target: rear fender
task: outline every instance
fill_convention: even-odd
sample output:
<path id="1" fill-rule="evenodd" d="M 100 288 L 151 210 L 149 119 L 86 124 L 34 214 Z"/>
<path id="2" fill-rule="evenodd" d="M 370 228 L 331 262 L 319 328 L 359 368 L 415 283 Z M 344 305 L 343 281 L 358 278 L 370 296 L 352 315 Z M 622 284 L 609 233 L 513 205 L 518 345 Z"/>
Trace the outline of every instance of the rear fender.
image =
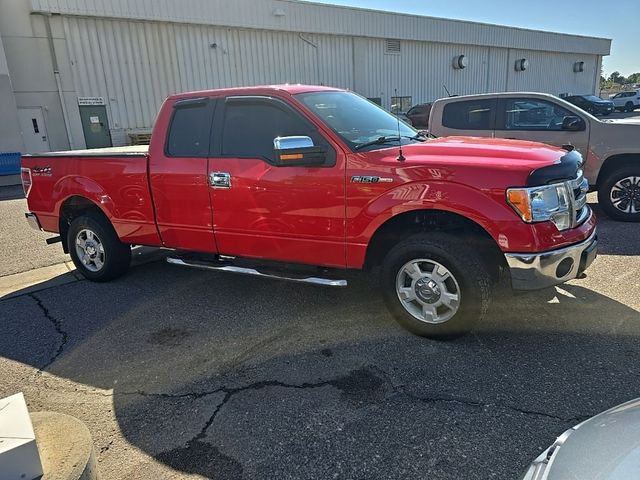
<path id="1" fill-rule="evenodd" d="M 72 177 L 65 177 L 61 179 L 55 184 L 52 195 L 55 206 L 55 210 L 60 218 L 62 207 L 65 201 L 71 197 L 76 196 L 83 197 L 95 204 L 111 222 L 116 213 L 116 207 L 112 199 L 103 187 L 96 181 L 86 177 L 78 176 Z"/>

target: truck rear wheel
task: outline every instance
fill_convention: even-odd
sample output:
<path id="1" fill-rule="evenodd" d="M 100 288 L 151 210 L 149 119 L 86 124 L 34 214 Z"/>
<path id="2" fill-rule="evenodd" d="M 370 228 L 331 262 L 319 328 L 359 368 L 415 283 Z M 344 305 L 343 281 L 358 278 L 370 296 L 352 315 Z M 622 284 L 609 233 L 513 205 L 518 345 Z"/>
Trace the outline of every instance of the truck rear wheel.
<path id="1" fill-rule="evenodd" d="M 116 278 L 124 274 L 129 268 L 131 257 L 131 250 L 130 246 L 121 242 L 109 221 L 100 215 L 88 213 L 75 218 L 70 225 L 67 236 L 67 243 L 70 255 L 78 271 L 87 279 L 96 282 L 105 282 Z"/>
<path id="2" fill-rule="evenodd" d="M 478 254 L 452 235 L 436 232 L 416 235 L 396 245 L 388 254 L 383 262 L 382 287 L 386 304 L 397 321 L 404 327 L 417 335 L 437 339 L 453 338 L 467 333 L 485 314 L 489 306 L 491 287 L 491 276 Z"/>
<path id="3" fill-rule="evenodd" d="M 628 166 L 630 167 L 621 168 L 610 173 L 601 183 L 598 189 L 598 200 L 601 207 L 610 218 L 620 221 L 636 222 L 640 222 L 640 166 Z"/>
<path id="4" fill-rule="evenodd" d="M 628 112 L 633 112 L 635 108 L 635 106 L 633 102 L 629 101 L 625 104 L 625 111 Z"/>

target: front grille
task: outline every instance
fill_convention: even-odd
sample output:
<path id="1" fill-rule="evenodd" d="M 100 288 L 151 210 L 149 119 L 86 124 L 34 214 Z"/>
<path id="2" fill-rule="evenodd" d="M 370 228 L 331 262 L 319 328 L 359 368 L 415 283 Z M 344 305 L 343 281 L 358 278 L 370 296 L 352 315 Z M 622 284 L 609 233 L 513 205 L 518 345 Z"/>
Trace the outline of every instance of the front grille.
<path id="1" fill-rule="evenodd" d="M 578 169 L 577 176 L 575 179 L 568 182 L 568 186 L 572 192 L 571 200 L 572 216 L 572 228 L 575 228 L 584 222 L 588 216 L 589 212 L 589 208 L 586 204 L 587 200 L 587 194 L 589 186 L 588 181 L 584 176 L 583 169 Z"/>

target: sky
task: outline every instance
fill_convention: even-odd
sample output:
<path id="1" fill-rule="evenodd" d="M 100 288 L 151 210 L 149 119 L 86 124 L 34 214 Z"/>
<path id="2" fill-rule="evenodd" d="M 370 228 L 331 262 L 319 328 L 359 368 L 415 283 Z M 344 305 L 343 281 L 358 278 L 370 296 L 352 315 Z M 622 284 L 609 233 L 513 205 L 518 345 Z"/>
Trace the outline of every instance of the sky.
<path id="1" fill-rule="evenodd" d="M 319 3 L 350 6 L 480 22 L 564 33 L 601 37 L 612 39 L 611 55 L 603 58 L 605 76 L 609 77 L 610 72 L 618 71 L 625 76 L 640 70 L 640 0 L 491 0 L 323 0 L 313 0 Z"/>

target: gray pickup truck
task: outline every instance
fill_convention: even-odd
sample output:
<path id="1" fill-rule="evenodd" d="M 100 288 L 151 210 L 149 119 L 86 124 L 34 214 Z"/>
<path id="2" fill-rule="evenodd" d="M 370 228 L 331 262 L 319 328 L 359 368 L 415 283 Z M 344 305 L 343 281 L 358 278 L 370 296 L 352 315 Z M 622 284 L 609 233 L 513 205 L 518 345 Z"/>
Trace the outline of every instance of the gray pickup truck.
<path id="1" fill-rule="evenodd" d="M 429 120 L 429 133 L 438 136 L 473 136 L 528 140 L 559 146 L 571 144 L 586 158 L 584 170 L 592 190 L 597 190 L 599 203 L 607 215 L 617 220 L 640 222 L 640 124 L 620 123 L 613 120 L 602 121 L 574 105 L 550 94 L 521 92 L 473 95 L 453 97 L 437 100 L 432 107 Z"/>

